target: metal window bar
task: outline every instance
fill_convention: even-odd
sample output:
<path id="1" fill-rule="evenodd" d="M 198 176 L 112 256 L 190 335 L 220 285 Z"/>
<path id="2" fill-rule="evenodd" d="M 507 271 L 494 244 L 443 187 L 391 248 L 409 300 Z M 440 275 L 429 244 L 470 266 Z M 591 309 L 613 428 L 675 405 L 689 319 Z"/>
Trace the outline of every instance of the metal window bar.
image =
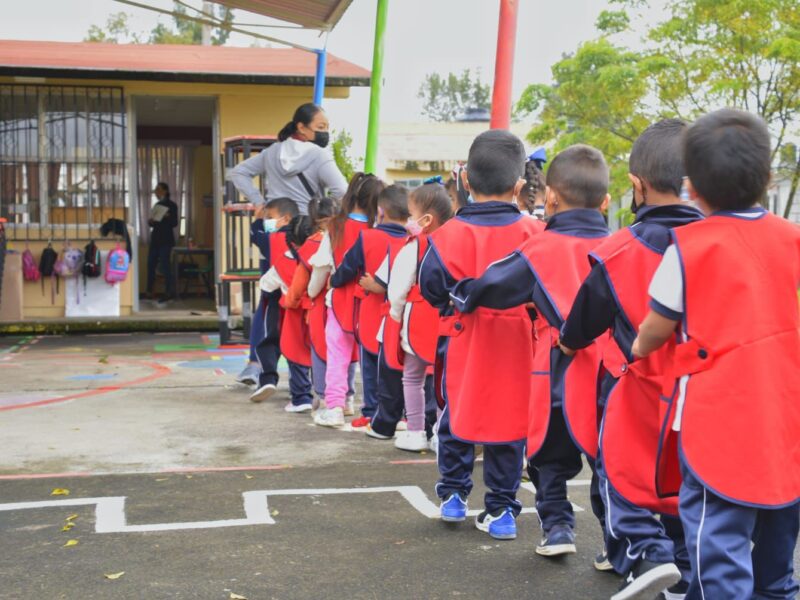
<path id="1" fill-rule="evenodd" d="M 88 240 L 99 236 L 99 226 L 110 217 L 126 220 L 129 207 L 125 100 L 122 88 L 106 86 L 72 86 L 1 84 L 0 89 L 0 216 L 8 219 L 7 234 L 10 240 L 63 239 Z"/>

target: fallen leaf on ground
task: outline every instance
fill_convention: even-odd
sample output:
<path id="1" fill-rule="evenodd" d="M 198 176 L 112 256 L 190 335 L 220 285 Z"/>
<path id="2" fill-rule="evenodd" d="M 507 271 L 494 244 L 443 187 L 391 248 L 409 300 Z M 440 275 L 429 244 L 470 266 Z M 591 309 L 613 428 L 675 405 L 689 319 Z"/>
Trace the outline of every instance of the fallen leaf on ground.
<path id="1" fill-rule="evenodd" d="M 105 574 L 104 576 L 105 578 L 110 580 L 114 580 L 118 579 L 126 573 L 124 572 L 125 571 L 111 574 Z"/>
<path id="2" fill-rule="evenodd" d="M 247 600 L 246 596 L 239 595 L 235 593 L 231 592 L 229 598 L 229 600 Z"/>
<path id="3" fill-rule="evenodd" d="M 56 488 L 52 490 L 51 495 L 52 496 L 69 495 L 70 493 L 71 492 L 67 489 L 61 488 Z"/>
<path id="4" fill-rule="evenodd" d="M 245 475 L 246 479 L 253 479 L 254 477 L 255 476 L 249 475 Z"/>
<path id="5" fill-rule="evenodd" d="M 276 516 L 279 515 L 279 511 L 277 510 L 273 510 L 271 513 L 272 516 Z"/>
<path id="6" fill-rule="evenodd" d="M 100 358 L 98 362 L 102 364 L 108 364 L 108 357 L 106 356 L 104 356 Z"/>
<path id="7" fill-rule="evenodd" d="M 62 529 L 63 532 L 67 532 L 71 530 L 74 526 L 74 523 L 70 522 L 69 522 L 63 526 Z"/>
<path id="8" fill-rule="evenodd" d="M 400 540 L 396 542 L 395 541 L 395 545 L 400 545 L 405 544 L 405 540 Z"/>
<path id="9" fill-rule="evenodd" d="M 79 515 L 77 514 L 72 514 L 66 518 L 66 521 L 73 521 L 77 519 Z"/>
<path id="10" fill-rule="evenodd" d="M 167 478 L 160 478 L 155 480 L 156 482 L 160 482 L 167 481 Z"/>
<path id="11" fill-rule="evenodd" d="M 69 547 L 73 546 L 78 545 L 79 541 L 75 539 L 71 539 L 66 542 L 63 547 Z"/>

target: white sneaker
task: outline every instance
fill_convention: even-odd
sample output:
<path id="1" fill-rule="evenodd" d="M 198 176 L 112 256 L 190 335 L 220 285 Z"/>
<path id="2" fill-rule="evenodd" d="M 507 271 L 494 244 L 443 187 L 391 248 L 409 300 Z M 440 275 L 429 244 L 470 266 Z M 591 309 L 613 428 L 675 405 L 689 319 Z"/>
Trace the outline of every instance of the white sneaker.
<path id="1" fill-rule="evenodd" d="M 397 434 L 395 440 L 394 445 L 397 449 L 413 452 L 421 452 L 428 449 L 428 443 L 427 436 L 424 430 L 422 431 L 402 431 Z"/>
<path id="2" fill-rule="evenodd" d="M 277 389 L 276 385 L 272 384 L 267 384 L 260 387 L 250 396 L 250 400 L 255 403 L 259 403 L 270 398 L 276 393 Z"/>
<path id="3" fill-rule="evenodd" d="M 392 436 L 387 436 L 374 431 L 372 428 L 371 424 L 368 424 L 365 429 L 366 435 L 375 439 L 382 440 L 388 440 L 392 439 Z"/>
<path id="4" fill-rule="evenodd" d="M 344 416 L 355 416 L 355 409 L 354 405 L 355 401 L 355 396 L 347 396 L 346 398 L 344 410 Z"/>
<path id="5" fill-rule="evenodd" d="M 291 401 L 284 408 L 285 412 L 290 413 L 304 413 L 312 411 L 312 403 L 306 403 L 298 405 L 294 405 Z"/>
<path id="6" fill-rule="evenodd" d="M 407 431 L 408 429 L 407 421 L 405 420 L 401 420 L 397 423 L 396 427 L 396 431 Z"/>
<path id="7" fill-rule="evenodd" d="M 341 407 L 320 409 L 314 417 L 314 423 L 319 426 L 337 428 L 341 427 L 345 424 L 343 410 Z"/>
<path id="8" fill-rule="evenodd" d="M 259 377 L 261 371 L 260 366 L 256 363 L 248 363 L 236 378 L 236 382 L 241 384 L 250 386 L 257 385 Z"/>
<path id="9" fill-rule="evenodd" d="M 429 447 L 432 452 L 438 456 L 438 434 L 434 433 L 432 437 L 429 441 Z"/>

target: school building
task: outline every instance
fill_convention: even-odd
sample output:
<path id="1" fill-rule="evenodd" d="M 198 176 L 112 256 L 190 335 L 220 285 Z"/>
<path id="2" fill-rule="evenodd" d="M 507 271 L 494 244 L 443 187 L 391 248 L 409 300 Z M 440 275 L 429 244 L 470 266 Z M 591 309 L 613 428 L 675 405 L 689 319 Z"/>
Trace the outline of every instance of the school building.
<path id="1" fill-rule="evenodd" d="M 110 219 L 118 219 L 127 226 L 133 245 L 132 269 L 119 291 L 120 316 L 129 315 L 139 310 L 139 290 L 144 290 L 149 211 L 155 200 L 152 191 L 157 181 L 168 181 L 180 214 L 178 246 L 206 249 L 219 274 L 224 171 L 222 152 L 225 140 L 239 136 L 273 136 L 289 120 L 298 104 L 311 101 L 316 67 L 316 55 L 298 49 L 163 45 L 130 45 L 0 40 L 0 217 L 4 217 L 10 246 L 19 251 L 29 248 L 37 260 L 49 242 L 58 252 L 68 243 L 80 249 L 92 238 L 103 251 L 115 247 L 114 238 L 100 238 L 100 227 Z M 20 318 L 29 319 L 64 316 L 67 302 L 64 285 L 53 298 L 48 283 L 24 283 Z M 370 71 L 328 54 L 325 96 L 337 99 L 348 98 L 351 86 L 369 86 Z"/>

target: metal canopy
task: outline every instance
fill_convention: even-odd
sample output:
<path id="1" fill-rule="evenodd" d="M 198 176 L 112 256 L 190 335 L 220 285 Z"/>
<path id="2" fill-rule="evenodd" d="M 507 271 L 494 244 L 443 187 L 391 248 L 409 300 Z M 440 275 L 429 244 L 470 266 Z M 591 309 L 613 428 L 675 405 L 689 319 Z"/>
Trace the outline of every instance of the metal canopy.
<path id="1" fill-rule="evenodd" d="M 353 0 L 214 0 L 219 4 L 248 11 L 265 16 L 297 24 L 307 28 L 329 31 L 334 28 Z"/>

